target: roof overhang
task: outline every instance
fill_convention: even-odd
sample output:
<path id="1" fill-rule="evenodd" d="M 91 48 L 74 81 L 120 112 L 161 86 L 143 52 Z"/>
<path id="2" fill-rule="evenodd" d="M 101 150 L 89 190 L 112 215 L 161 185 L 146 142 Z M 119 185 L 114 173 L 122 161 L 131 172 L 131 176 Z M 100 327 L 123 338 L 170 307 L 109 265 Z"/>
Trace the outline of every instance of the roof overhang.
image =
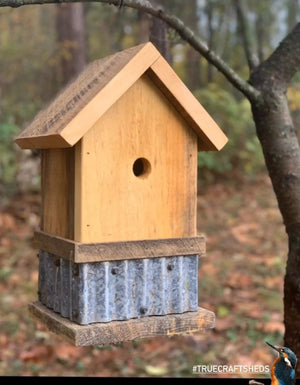
<path id="1" fill-rule="evenodd" d="M 23 149 L 65 148 L 74 146 L 96 122 L 143 74 L 147 73 L 154 82 L 183 117 L 198 136 L 200 150 L 212 151 L 221 149 L 227 143 L 227 138 L 218 125 L 189 90 L 162 56 L 152 43 L 146 43 L 115 54 L 103 59 L 93 62 L 69 84 L 61 92 L 45 109 L 41 111 L 29 125 L 15 138 L 15 142 Z"/>

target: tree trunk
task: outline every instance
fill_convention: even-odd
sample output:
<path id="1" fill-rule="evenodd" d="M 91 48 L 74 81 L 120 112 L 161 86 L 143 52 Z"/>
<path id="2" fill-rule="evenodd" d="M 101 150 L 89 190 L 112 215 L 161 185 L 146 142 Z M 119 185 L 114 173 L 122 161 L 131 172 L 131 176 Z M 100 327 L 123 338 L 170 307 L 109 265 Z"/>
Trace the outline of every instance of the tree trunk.
<path id="1" fill-rule="evenodd" d="M 253 33 L 247 21 L 247 17 L 248 13 L 247 3 L 243 0 L 234 0 L 234 4 L 237 15 L 238 25 L 238 34 L 241 34 L 241 36 L 248 64 L 250 71 L 255 68 L 258 64 L 258 58 L 254 52 L 253 41 Z"/>
<path id="2" fill-rule="evenodd" d="M 138 23 L 138 32 L 137 39 L 139 44 L 144 43 L 149 41 L 150 29 L 150 19 L 149 15 L 143 12 L 139 11 L 138 12 L 138 17 L 137 15 Z"/>
<path id="3" fill-rule="evenodd" d="M 213 18 L 213 5 L 214 4 L 209 1 L 208 1 L 206 6 L 207 24 L 208 44 L 209 49 L 212 50 L 214 49 L 213 44 L 214 37 Z M 215 70 L 214 66 L 209 63 L 208 61 L 207 72 L 207 82 L 209 83 L 214 81 L 214 74 Z"/>
<path id="4" fill-rule="evenodd" d="M 171 59 L 169 43 L 167 39 L 167 32 L 168 28 L 165 22 L 155 17 L 151 17 L 150 33 L 149 40 L 153 43 L 160 52 L 165 59 L 170 63 L 171 63 Z M 153 0 L 152 1 L 153 5 L 162 7 L 165 3 L 163 1 Z"/>
<path id="5" fill-rule="evenodd" d="M 284 313 L 285 335 L 284 345 L 292 349 L 299 358 L 300 356 L 300 242 L 300 152 L 297 134 L 294 128 L 285 95 L 271 92 L 265 97 L 266 101 L 263 106 L 252 105 L 252 109 L 257 131 L 258 137 L 262 146 L 266 164 L 278 202 L 288 236 L 288 258 L 284 283 Z M 298 370 L 298 376 L 300 376 L 300 370 Z"/>
<path id="6" fill-rule="evenodd" d="M 200 88 L 202 83 L 202 74 L 201 57 L 192 47 L 188 47 L 187 50 L 186 61 L 187 59 L 186 66 L 186 73 L 187 85 L 189 89 L 193 91 Z M 199 20 L 198 13 L 198 7 L 197 0 L 190 0 L 188 11 L 188 22 L 191 27 L 195 32 L 199 30 L 198 24 Z"/>
<path id="7" fill-rule="evenodd" d="M 255 28 L 257 47 L 258 59 L 260 63 L 264 60 L 264 45 L 265 37 L 264 22 L 265 22 L 263 13 L 258 13 L 256 16 L 255 24 Z"/>
<path id="8" fill-rule="evenodd" d="M 294 27 L 297 22 L 297 17 L 299 14 L 300 3 L 299 0 L 289 0 L 287 3 L 288 9 L 287 14 L 287 18 L 288 30 L 290 30 Z"/>
<path id="9" fill-rule="evenodd" d="M 60 81 L 64 84 L 83 69 L 87 61 L 86 46 L 86 31 L 85 26 L 84 3 L 74 3 L 72 4 L 60 4 L 56 5 L 57 9 L 57 16 L 56 20 L 57 30 L 57 39 L 60 52 Z"/>
<path id="10" fill-rule="evenodd" d="M 294 351 L 300 359 L 300 231 L 300 149 L 296 131 L 291 116 L 286 96 L 287 84 L 300 67 L 300 22 L 291 34 L 282 42 L 274 53 L 253 72 L 250 78 L 250 83 L 261 91 L 262 101 L 252 100 L 252 110 L 257 132 L 263 151 L 266 164 L 277 199 L 289 240 L 288 247 L 288 258 L 284 283 L 284 303 L 285 345 Z M 300 375 L 300 368 L 296 374 Z"/>

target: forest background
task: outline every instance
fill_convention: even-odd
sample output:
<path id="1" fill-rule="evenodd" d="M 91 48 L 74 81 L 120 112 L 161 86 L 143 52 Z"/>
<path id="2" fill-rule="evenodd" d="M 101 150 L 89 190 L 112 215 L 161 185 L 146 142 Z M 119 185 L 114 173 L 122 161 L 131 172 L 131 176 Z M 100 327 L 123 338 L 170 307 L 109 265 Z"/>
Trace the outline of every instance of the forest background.
<path id="1" fill-rule="evenodd" d="M 169 63 L 229 137 L 229 142 L 220 153 L 199 153 L 198 229 L 207 235 L 207 258 L 199 269 L 199 304 L 216 312 L 216 328 L 210 332 L 167 338 L 147 339 L 124 343 L 117 346 L 76 348 L 53 335 L 30 319 L 26 311 L 26 303 L 36 299 L 37 281 L 37 261 L 33 233 L 39 225 L 40 192 L 39 155 L 30 151 L 20 151 L 12 139 L 57 93 L 84 64 L 148 40 L 150 33 L 161 47 L 160 34 L 155 35 L 154 20 L 149 16 L 136 10 L 92 3 L 74 5 L 55 5 L 29 6 L 17 9 L 0 8 L 0 291 L 0 375 L 62 375 L 123 376 L 194 376 L 191 366 L 199 364 L 270 364 L 274 356 L 264 344 L 264 339 L 276 344 L 282 342 L 284 333 L 282 295 L 287 249 L 286 237 L 272 188 L 266 172 L 261 149 L 252 120 L 250 105 L 223 77 L 220 73 L 171 30 L 167 30 L 166 43 Z M 247 78 L 249 74 L 236 4 L 232 1 L 204 0 L 189 0 L 184 7 L 180 0 L 160 1 L 169 12 L 177 15 L 199 35 L 242 77 Z M 247 3 L 247 16 L 250 21 L 252 43 L 260 60 L 267 58 L 300 18 L 299 0 L 249 1 Z M 300 120 L 300 73 L 293 78 L 288 90 L 288 98 L 296 128 Z"/>

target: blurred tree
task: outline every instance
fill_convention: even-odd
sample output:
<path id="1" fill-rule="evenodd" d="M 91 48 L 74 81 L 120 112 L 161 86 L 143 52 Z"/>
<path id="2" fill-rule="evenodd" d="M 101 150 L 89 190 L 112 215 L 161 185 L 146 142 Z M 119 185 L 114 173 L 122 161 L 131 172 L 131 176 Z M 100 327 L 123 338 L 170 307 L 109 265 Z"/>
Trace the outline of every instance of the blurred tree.
<path id="1" fill-rule="evenodd" d="M 155 17 L 152 17 L 151 20 L 149 39 L 156 47 L 168 62 L 170 63 L 171 61 L 169 42 L 167 38 L 167 30 L 168 28 L 165 22 Z M 166 1 L 167 0 L 152 0 L 153 6 L 160 7 L 163 11 Z"/>
<path id="2" fill-rule="evenodd" d="M 285 1 L 287 8 L 287 32 L 291 30 L 295 25 L 297 22 L 299 15 L 299 11 L 300 5 L 299 0 L 288 0 L 286 1 Z"/>
<path id="3" fill-rule="evenodd" d="M 65 83 L 73 77 L 83 69 L 87 61 L 86 44 L 86 33 L 85 20 L 84 3 L 75 3 L 71 4 L 56 4 L 56 25 L 57 39 L 60 55 L 60 59 L 58 68 L 60 83 Z"/>
<path id="4" fill-rule="evenodd" d="M 203 72 L 201 57 L 192 47 L 187 47 L 186 62 L 186 82 L 188 87 L 193 91 L 201 87 L 202 83 L 202 70 Z M 200 21 L 200 14 L 197 0 L 191 0 L 189 7 L 186 7 L 188 12 L 187 21 L 191 28 L 196 31 L 199 29 Z"/>

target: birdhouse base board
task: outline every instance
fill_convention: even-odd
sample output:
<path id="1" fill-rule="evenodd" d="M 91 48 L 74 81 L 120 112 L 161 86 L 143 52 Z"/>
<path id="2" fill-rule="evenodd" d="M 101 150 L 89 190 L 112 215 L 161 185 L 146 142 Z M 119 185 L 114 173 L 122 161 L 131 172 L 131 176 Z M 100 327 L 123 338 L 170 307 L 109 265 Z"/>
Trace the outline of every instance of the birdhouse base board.
<path id="1" fill-rule="evenodd" d="M 33 302 L 28 305 L 29 312 L 32 317 L 42 323 L 51 331 L 63 337 L 76 346 L 107 345 L 133 340 L 139 338 L 150 338 L 160 336 L 170 336 L 178 334 L 197 332 L 213 328 L 215 324 L 215 317 L 214 313 L 206 309 L 200 308 L 196 311 L 179 314 L 172 314 L 164 316 L 151 316 L 122 321 L 114 321 L 107 323 L 95 323 L 87 325 L 80 325 L 69 320 L 49 309 L 37 301 Z"/>

